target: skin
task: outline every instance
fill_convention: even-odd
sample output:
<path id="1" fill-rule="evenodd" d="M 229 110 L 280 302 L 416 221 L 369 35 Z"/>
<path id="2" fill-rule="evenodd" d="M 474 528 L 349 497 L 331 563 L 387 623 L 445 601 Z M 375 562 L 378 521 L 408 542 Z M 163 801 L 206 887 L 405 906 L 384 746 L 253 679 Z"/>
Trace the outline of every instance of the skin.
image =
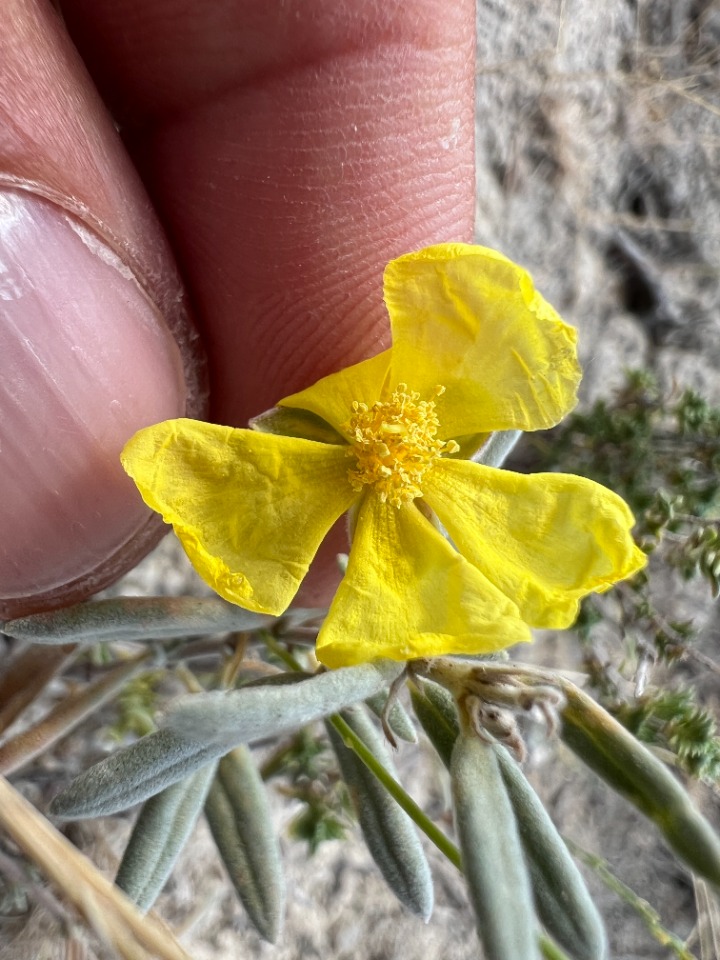
<path id="1" fill-rule="evenodd" d="M 0 481 L 0 509 L 17 532 L 0 559 L 0 618 L 81 599 L 130 567 L 157 538 L 157 527 L 116 462 L 123 440 L 145 423 L 207 409 L 210 419 L 236 426 L 329 373 L 374 354 L 390 343 L 380 279 L 387 260 L 431 243 L 472 239 L 474 203 L 473 145 L 474 7 L 472 0 L 385 0 L 113 0 L 67 0 L 61 4 L 65 27 L 44 0 L 9 0 L 0 33 L 0 188 L 40 209 L 28 249 L 13 248 L 20 265 L 32 261 L 52 229 L 74 279 L 72 296 L 82 294 L 87 241 L 74 260 L 63 252 L 75 233 L 53 219 L 66 211 L 102 243 L 101 272 L 112 253 L 120 280 L 115 303 L 98 298 L 98 323 L 113 330 L 114 354 L 105 356 L 72 317 L 64 324 L 62 349 L 43 365 L 19 356 L 14 374 L 29 390 L 16 410 L 0 391 L 0 452 L 12 450 L 12 481 Z M 338 530 L 309 576 L 302 603 L 325 601 L 336 579 L 334 555 L 346 547 Z M 121 288 L 147 300 L 141 331 Z M 53 260 L 36 282 L 48 304 L 65 300 L 44 284 Z M 0 338 L 13 324 L 0 299 Z M 56 324 L 48 323 L 42 342 L 52 347 Z M 98 273 L 97 290 L 109 289 Z"/>

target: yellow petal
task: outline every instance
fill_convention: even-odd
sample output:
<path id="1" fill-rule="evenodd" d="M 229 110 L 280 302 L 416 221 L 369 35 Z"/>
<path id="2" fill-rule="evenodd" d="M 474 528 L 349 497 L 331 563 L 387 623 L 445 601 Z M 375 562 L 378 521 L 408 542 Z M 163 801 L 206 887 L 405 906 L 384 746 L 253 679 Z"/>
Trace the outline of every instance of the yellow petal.
<path id="1" fill-rule="evenodd" d="M 486 467 L 470 461 L 439 460 L 423 479 L 424 498 L 438 516 L 461 553 L 519 606 L 521 615 L 531 626 L 559 628 L 570 626 L 576 617 L 579 599 L 592 591 L 603 592 L 616 582 L 634 574 L 646 564 L 645 554 L 635 545 L 629 532 L 635 521 L 624 500 L 603 486 L 582 477 L 553 473 L 526 475 Z"/>
<path id="2" fill-rule="evenodd" d="M 527 626 L 518 619 L 517 608 L 476 569 L 458 554 L 413 503 L 397 508 L 369 493 L 361 504 L 347 570 L 319 635 L 316 652 L 321 662 L 332 668 L 385 658 L 403 660 L 455 653 L 484 653 L 531 639 Z"/>
<path id="3" fill-rule="evenodd" d="M 405 382 L 425 399 L 432 399 L 436 383 L 447 387 L 437 404 L 442 439 L 480 432 L 511 429 L 534 430 L 556 425 L 574 406 L 581 373 L 577 359 L 575 330 L 565 324 L 551 306 L 535 291 L 529 274 L 496 251 L 481 247 L 458 244 L 442 244 L 393 260 L 385 270 L 385 299 L 390 315 L 393 339 L 390 384 Z"/>
<path id="4" fill-rule="evenodd" d="M 311 411 L 321 417 L 338 431 L 347 437 L 343 427 L 353 414 L 353 401 L 363 402 L 370 406 L 381 398 L 390 362 L 391 350 L 386 350 L 378 355 L 323 378 L 310 387 L 279 401 L 279 406 L 298 408 Z"/>
<path id="5" fill-rule="evenodd" d="M 122 453 L 123 466 L 136 483 L 146 503 L 172 525 L 200 576 L 225 599 L 254 611 L 278 615 L 290 604 L 326 532 L 357 498 L 348 481 L 346 447 L 231 428 L 185 419 L 167 421 L 140 431 L 129 441 Z"/>

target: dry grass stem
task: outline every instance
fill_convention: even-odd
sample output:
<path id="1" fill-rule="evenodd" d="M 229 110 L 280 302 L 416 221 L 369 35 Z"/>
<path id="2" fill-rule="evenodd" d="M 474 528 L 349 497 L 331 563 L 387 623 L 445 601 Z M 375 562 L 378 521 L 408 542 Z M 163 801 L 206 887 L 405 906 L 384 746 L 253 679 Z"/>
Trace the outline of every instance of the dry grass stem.
<path id="1" fill-rule="evenodd" d="M 88 716 L 113 697 L 144 664 L 152 654 L 146 652 L 137 658 L 118 664 L 93 683 L 65 697 L 39 722 L 0 746 L 0 773 L 7 776 L 29 762 L 71 731 Z"/>
<path id="2" fill-rule="evenodd" d="M 4 777 L 0 777 L 0 825 L 23 851 L 62 892 L 64 896 L 77 910 L 94 932 L 124 960 L 192 960 L 169 931 L 165 930 L 158 920 L 151 916 L 144 917 L 125 895 L 107 879 L 27 801 L 18 793 Z"/>
<path id="3" fill-rule="evenodd" d="M 67 644 L 53 649 L 41 648 L 32 645 L 13 658 L 6 667 L 0 680 L 0 733 L 6 730 L 30 703 L 32 703 L 53 677 L 61 671 L 77 653 L 78 647 L 74 644 Z"/>

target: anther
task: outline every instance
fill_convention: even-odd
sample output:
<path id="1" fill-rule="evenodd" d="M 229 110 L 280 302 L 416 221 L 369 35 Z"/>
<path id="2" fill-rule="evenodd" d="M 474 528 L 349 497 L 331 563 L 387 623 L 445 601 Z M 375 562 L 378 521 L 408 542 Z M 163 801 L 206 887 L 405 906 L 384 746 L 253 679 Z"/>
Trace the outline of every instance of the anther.
<path id="1" fill-rule="evenodd" d="M 371 406 L 356 400 L 352 404 L 353 415 L 343 428 L 354 441 L 348 453 L 356 457 L 356 465 L 347 472 L 353 488 L 359 492 L 367 485 L 373 485 L 382 503 L 388 501 L 398 508 L 423 495 L 421 485 L 423 476 L 430 465 L 445 453 L 455 453 L 460 448 L 455 441 L 444 442 L 436 438 L 439 427 L 434 401 L 421 401 L 418 393 L 409 391 L 406 383 L 400 383 L 388 401 L 379 401 Z M 439 397 L 445 390 L 439 385 L 434 394 Z"/>

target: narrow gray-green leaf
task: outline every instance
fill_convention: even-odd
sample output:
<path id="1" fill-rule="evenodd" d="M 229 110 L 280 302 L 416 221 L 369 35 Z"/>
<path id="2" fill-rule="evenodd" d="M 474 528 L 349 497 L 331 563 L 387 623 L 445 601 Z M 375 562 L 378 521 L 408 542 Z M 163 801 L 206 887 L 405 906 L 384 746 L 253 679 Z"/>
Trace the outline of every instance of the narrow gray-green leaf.
<path id="1" fill-rule="evenodd" d="M 215 763 L 210 763 L 186 779 L 167 788 L 146 802 L 138 816 L 118 870 L 115 882 L 144 912 L 151 907 L 162 890 L 200 814 L 215 773 Z"/>
<path id="2" fill-rule="evenodd" d="M 492 467 L 501 467 L 521 437 L 523 431 L 513 430 L 493 432 L 484 444 L 471 458 L 477 462 Z"/>
<path id="3" fill-rule="evenodd" d="M 402 669 L 401 665 L 386 660 L 375 663 L 329 671 L 291 685 L 253 687 L 232 691 L 190 695 L 179 699 L 166 716 L 159 731 L 101 761 L 75 779 L 51 804 L 52 814 L 67 819 L 108 815 L 143 801 L 241 744 L 290 731 L 373 695 L 391 683 Z"/>
<path id="4" fill-rule="evenodd" d="M 218 849 L 238 894 L 251 920 L 261 935 L 272 944 L 280 937 L 284 917 L 285 891 L 279 843 L 273 827 L 266 790 L 252 757 L 246 747 L 237 747 L 222 759 L 205 804 L 205 813 Z"/>
<path id="5" fill-rule="evenodd" d="M 607 941 L 602 920 L 572 857 L 539 798 L 517 764 L 504 748 L 498 747 L 496 752 L 501 774 L 513 808 L 531 878 L 534 898 L 540 919 L 551 936 L 576 960 L 603 960 L 607 955 Z"/>
<path id="6" fill-rule="evenodd" d="M 656 824 L 673 850 L 692 870 L 720 887 L 720 839 L 709 823 L 693 805 L 685 789 L 659 759 L 589 696 L 567 681 L 563 686 L 567 703 L 562 712 L 561 737 L 577 755 L 615 790 L 624 796 Z"/>
<path id="7" fill-rule="evenodd" d="M 277 618 L 251 612 L 217 597 L 200 598 L 186 597 L 122 597 L 82 603 L 56 611 L 35 614 L 5 623 L 4 630 L 8 635 L 37 644 L 65 644 L 69 642 L 96 642 L 103 639 L 118 641 L 140 641 L 148 639 L 161 639 L 235 631 L 255 630 L 274 622 Z"/>
<path id="8" fill-rule="evenodd" d="M 418 719 L 431 742 L 446 767 L 450 767 L 453 749 L 459 733 L 459 725 L 455 701 L 452 695 L 443 687 L 431 681 L 423 681 L 418 679 L 410 687 L 411 702 Z"/>
<path id="9" fill-rule="evenodd" d="M 340 434 L 328 423 L 316 414 L 305 410 L 286 407 L 275 407 L 253 418 L 249 422 L 250 427 L 256 431 L 311 440 L 331 444 L 347 444 L 345 438 Z"/>
<path id="10" fill-rule="evenodd" d="M 480 740 L 474 733 L 463 730 L 456 741 L 451 761 L 451 779 L 456 825 L 462 856 L 462 863 L 471 902 L 476 915 L 478 932 L 487 960 L 540 960 L 531 888 L 514 813 L 501 775 L 493 745 Z"/>
<path id="11" fill-rule="evenodd" d="M 108 815 L 128 808 L 153 796 L 169 786 L 189 776 L 201 767 L 217 759 L 226 750 L 213 743 L 209 744 L 169 730 L 161 729 L 126 748 L 118 751 L 91 767 L 72 781 L 68 787 L 54 798 L 50 805 L 50 813 L 59 818 L 69 820 Z"/>
<path id="12" fill-rule="evenodd" d="M 179 733 L 187 732 L 191 737 L 225 744 L 228 748 L 269 736 L 287 732 L 365 699 L 381 691 L 397 677 L 403 668 L 401 664 L 389 661 L 378 662 L 328 671 L 291 685 L 253 687 L 227 692 L 214 692 L 181 698 L 170 709 L 162 725 Z"/>
<path id="13" fill-rule="evenodd" d="M 429 866 L 412 821 L 350 747 L 346 746 L 342 738 L 330 722 L 325 725 L 333 746 L 368 848 L 386 881 L 401 903 L 426 920 L 430 917 L 433 907 L 433 887 Z M 342 711 L 342 718 L 360 738 L 381 764 L 397 779 L 397 775 L 383 739 L 362 707 Z"/>
<path id="14" fill-rule="evenodd" d="M 417 743 L 417 733 L 411 718 L 400 701 L 396 698 L 388 713 L 387 722 L 390 729 L 398 738 L 410 743 Z M 366 703 L 376 716 L 382 719 L 387 702 L 388 696 L 383 692 L 367 699 Z"/>

